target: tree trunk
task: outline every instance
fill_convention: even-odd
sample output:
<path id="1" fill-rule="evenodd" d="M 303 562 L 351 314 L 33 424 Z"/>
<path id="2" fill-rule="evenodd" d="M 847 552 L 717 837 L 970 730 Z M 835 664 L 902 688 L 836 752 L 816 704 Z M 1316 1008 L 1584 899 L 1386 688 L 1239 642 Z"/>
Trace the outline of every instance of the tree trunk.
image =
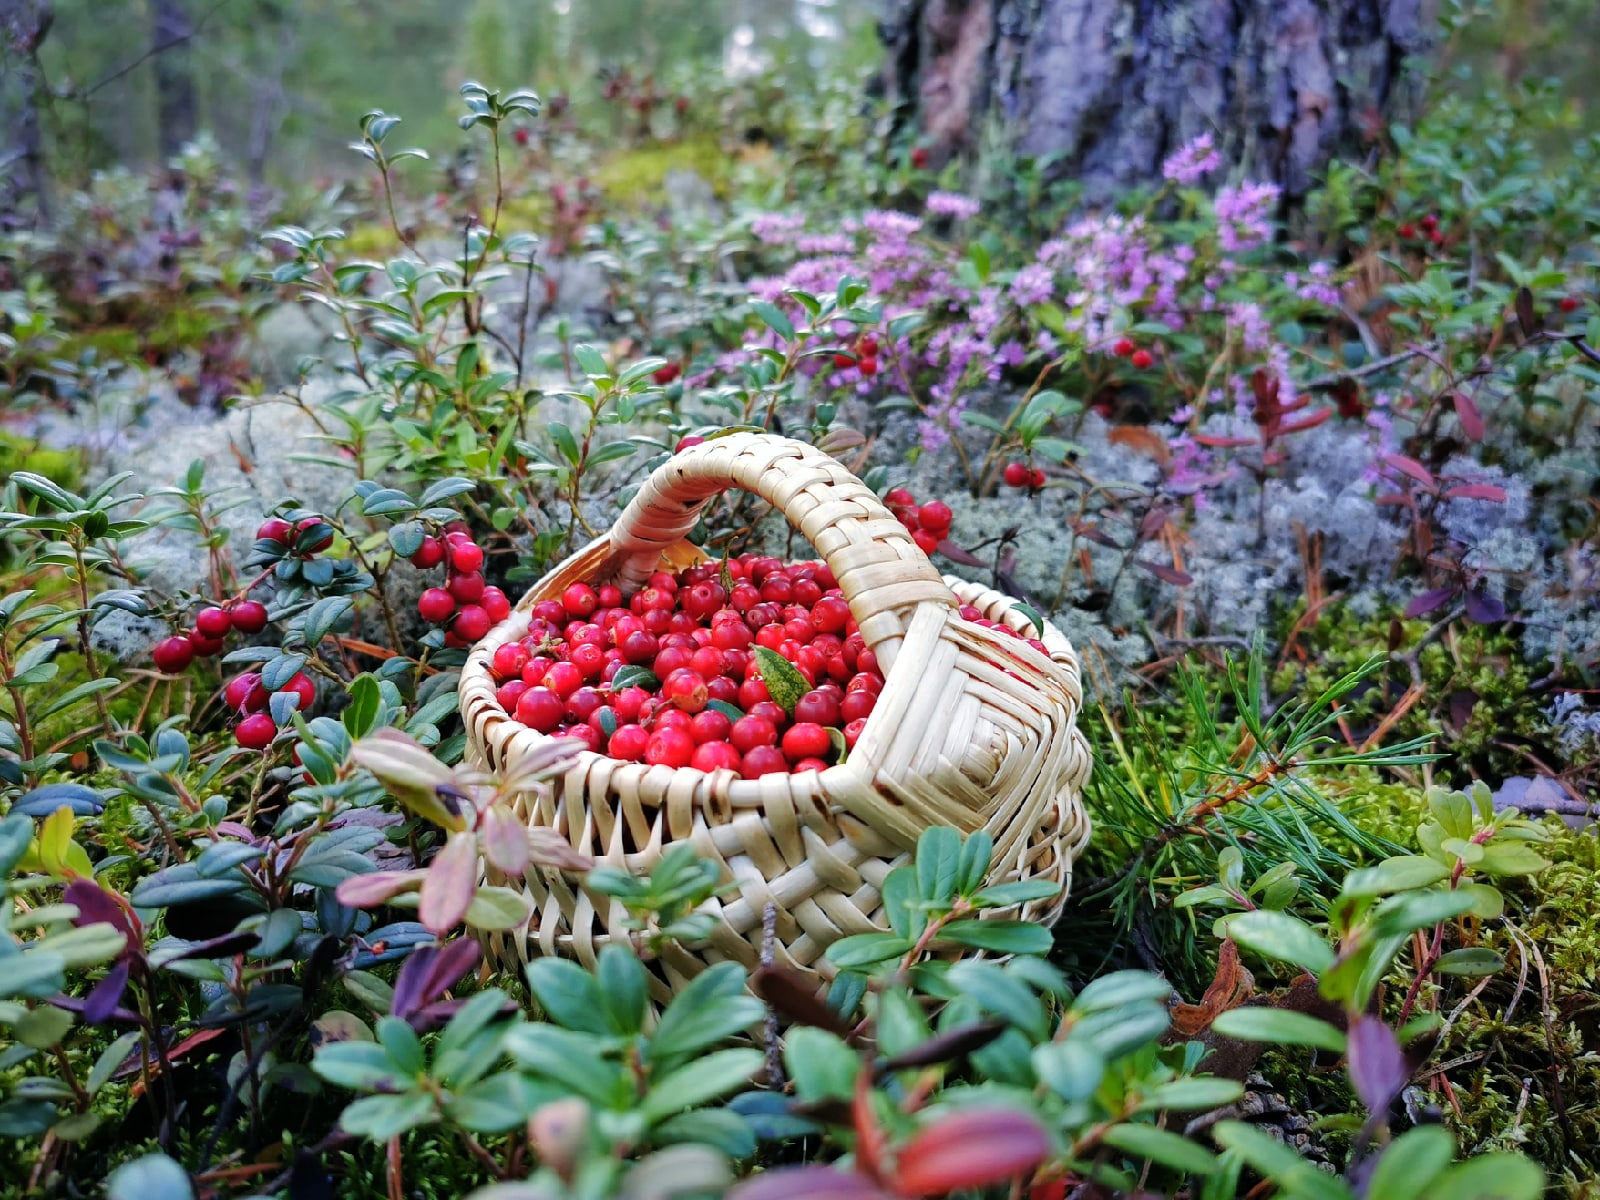
<path id="1" fill-rule="evenodd" d="M 53 21 L 53 10 L 48 0 L 0 0 L 0 228 L 13 228 L 37 222 L 48 223 L 50 215 L 48 183 L 39 117 L 39 97 L 43 82 L 36 55 Z"/>
<path id="2" fill-rule="evenodd" d="M 154 0 L 152 7 L 152 32 L 151 45 L 157 97 L 160 152 L 165 156 L 176 155 L 197 131 L 197 97 L 191 62 L 190 40 L 195 31 L 184 0 Z"/>
<path id="3" fill-rule="evenodd" d="M 1211 131 L 1226 161 L 1281 186 L 1289 197 L 1303 196 L 1330 157 L 1367 146 L 1381 121 L 1413 106 L 1417 84 L 1406 70 L 1429 51 L 1436 26 L 1434 0 L 887 0 L 880 34 L 889 49 L 887 86 L 896 106 L 895 126 L 929 149 L 934 166 L 957 156 L 971 157 L 995 143 L 1034 158 L 1050 158 L 1049 174 L 1081 180 L 1090 199 L 1103 199 L 1120 188 L 1159 181 L 1163 159 L 1195 136 Z"/>

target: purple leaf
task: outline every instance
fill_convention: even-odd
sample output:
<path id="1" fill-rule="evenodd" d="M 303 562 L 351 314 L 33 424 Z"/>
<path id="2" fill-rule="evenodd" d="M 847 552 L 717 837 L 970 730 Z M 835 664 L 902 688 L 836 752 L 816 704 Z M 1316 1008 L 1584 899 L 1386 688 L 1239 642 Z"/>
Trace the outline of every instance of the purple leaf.
<path id="1" fill-rule="evenodd" d="M 893 1200 L 890 1194 L 862 1175 L 827 1165 L 783 1168 L 766 1172 L 743 1181 L 728 1194 L 728 1200 Z"/>
<path id="2" fill-rule="evenodd" d="M 1504 602 L 1476 588 L 1466 593 L 1465 600 L 1466 615 L 1473 622 L 1482 625 L 1488 625 L 1500 622 L 1507 615 Z"/>
<path id="3" fill-rule="evenodd" d="M 1154 562 L 1137 558 L 1133 560 L 1135 564 L 1158 578 L 1175 586 L 1182 587 L 1190 585 L 1193 581 L 1193 577 L 1186 572 Z"/>
<path id="4" fill-rule="evenodd" d="M 1458 590 L 1455 586 L 1428 590 L 1414 598 L 1405 609 L 1404 616 L 1408 619 L 1416 618 L 1436 610 L 1452 599 Z"/>
<path id="5" fill-rule="evenodd" d="M 477 965 L 480 950 L 477 942 L 469 939 L 458 939 L 442 945 L 420 946 L 414 950 L 401 969 L 395 983 L 391 1011 L 393 1015 L 405 1017 L 436 1000 Z"/>
<path id="6" fill-rule="evenodd" d="M 1396 1034 L 1379 1019 L 1360 1013 L 1351 1022 L 1348 1035 L 1348 1063 L 1351 1080 L 1362 1101 L 1372 1115 L 1383 1115 L 1409 1080 L 1410 1072 Z"/>
<path id="7" fill-rule="evenodd" d="M 1484 439 L 1486 432 L 1485 422 L 1475 403 L 1462 392 L 1456 391 L 1452 397 L 1455 410 L 1463 431 L 1470 441 L 1480 442 Z"/>
<path id="8" fill-rule="evenodd" d="M 981 567 L 986 565 L 983 561 L 968 551 L 956 545 L 948 539 L 942 539 L 937 546 L 937 551 L 954 562 L 974 567 Z"/>
<path id="9" fill-rule="evenodd" d="M 1453 486 L 1444 493 L 1444 499 L 1474 499 L 1495 502 L 1506 502 L 1507 494 L 1504 489 L 1496 485 L 1488 484 L 1475 483 Z"/>
<path id="10" fill-rule="evenodd" d="M 1432 488 L 1435 483 L 1433 475 L 1421 463 L 1410 457 L 1398 454 L 1385 455 L 1383 462 L 1427 487 Z"/>
<path id="11" fill-rule="evenodd" d="M 59 994 L 48 1001 L 52 1006 L 81 1015 L 86 1015 L 88 1002 L 87 998 L 73 997 L 63 994 Z M 141 1015 L 119 1005 L 108 1014 L 108 1019 L 119 1023 L 132 1024 L 143 1024 Z"/>
<path id="12" fill-rule="evenodd" d="M 130 966 L 126 958 L 116 961 L 103 979 L 95 986 L 84 1000 L 82 1012 L 83 1019 L 90 1025 L 102 1024 L 116 1014 L 130 975 Z"/>
<path id="13" fill-rule="evenodd" d="M 198 959 L 210 959 L 227 958 L 251 949 L 261 941 L 259 935 L 249 931 L 238 931 L 193 943 L 180 952 L 163 957 L 160 961 L 163 966 L 171 962 Z"/>
<path id="14" fill-rule="evenodd" d="M 130 948 L 140 943 L 142 939 L 127 911 L 118 904 L 116 898 L 93 881 L 80 878 L 68 885 L 63 894 L 63 900 L 77 908 L 79 916 L 72 921 L 76 928 L 98 923 L 110 924 L 128 938 Z"/>

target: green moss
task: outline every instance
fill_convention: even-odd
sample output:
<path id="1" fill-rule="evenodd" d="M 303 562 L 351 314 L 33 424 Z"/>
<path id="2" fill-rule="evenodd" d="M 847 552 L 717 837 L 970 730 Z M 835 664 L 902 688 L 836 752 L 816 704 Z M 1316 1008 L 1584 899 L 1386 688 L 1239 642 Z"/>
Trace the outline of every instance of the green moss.
<path id="1" fill-rule="evenodd" d="M 612 203 L 625 207 L 635 207 L 659 203 L 668 175 L 676 170 L 693 172 L 708 182 L 717 194 L 724 195 L 729 184 L 730 157 L 713 137 L 702 136 L 671 143 L 659 143 L 619 153 L 606 161 L 595 173 L 594 182 Z"/>
<path id="2" fill-rule="evenodd" d="M 52 449 L 40 446 L 36 441 L 0 430 L 0 483 L 16 471 L 24 470 L 45 476 L 64 488 L 75 491 L 81 480 L 82 467 L 80 456 L 74 451 Z"/>

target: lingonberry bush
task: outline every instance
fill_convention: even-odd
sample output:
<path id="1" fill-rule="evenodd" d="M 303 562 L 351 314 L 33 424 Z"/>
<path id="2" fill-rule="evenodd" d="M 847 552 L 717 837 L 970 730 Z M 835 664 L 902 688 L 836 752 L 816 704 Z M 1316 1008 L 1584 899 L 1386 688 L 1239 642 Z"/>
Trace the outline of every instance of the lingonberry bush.
<path id="1" fill-rule="evenodd" d="M 55 235 L 0 240 L 4 485 L 0 500 L 0 1134 L 5 1187 L 70 1191 L 106 1176 L 111 1196 L 371 1194 L 506 1197 L 1065 1195 L 1531 1197 L 1594 1172 L 1593 912 L 1593 838 L 1527 814 L 1584 815 L 1597 785 L 1599 335 L 1587 252 L 1600 146 L 1568 135 L 1559 92 L 1538 86 L 1475 102 L 1450 94 L 1289 213 L 1270 187 L 1227 176 L 1206 138 L 1173 151 L 1160 189 L 1089 214 L 1035 162 L 966 180 L 913 145 L 882 144 L 847 84 L 704 83 L 693 92 L 618 70 L 598 114 L 472 83 L 461 89 L 461 146 L 408 147 L 398 117 L 374 110 L 354 125 L 361 183 L 263 201 L 200 147 L 150 185 L 124 171 L 69 199 Z M 884 883 L 888 929 L 836 943 L 825 991 L 776 963 L 712 966 L 664 1008 L 649 997 L 662 950 L 709 936 L 704 901 L 735 884 L 681 846 L 643 878 L 588 859 L 516 814 L 584 749 L 686 771 L 813 770 L 847 756 L 883 680 L 826 568 L 751 496 L 723 496 L 694 533 L 708 561 L 631 594 L 575 583 L 491 660 L 504 711 L 552 739 L 511 778 L 465 765 L 455 672 L 533 577 L 607 526 L 647 468 L 727 429 L 768 429 L 815 443 L 861 474 L 940 567 L 982 576 L 1073 636 L 1091 689 L 1096 841 L 1079 867 L 1062 938 L 1007 917 L 1037 885 L 984 888 L 988 840 L 934 829 Z M 538 866 L 623 907 L 628 931 L 589 965 L 536 957 L 521 974 L 485 960 L 478 938 L 516 938 L 529 913 L 520 891 L 484 882 Z M 129 474 L 105 461 L 150 400 L 231 407 L 210 457 L 149 455 Z M 639 162 L 709 144 L 710 202 L 666 204 L 667 180 L 621 186 Z M 716 144 L 730 114 L 754 113 L 783 139 L 785 165 Z M 317 337 L 262 367 L 255 333 L 308 312 Z M 269 459 L 299 470 L 277 495 L 249 486 Z"/>

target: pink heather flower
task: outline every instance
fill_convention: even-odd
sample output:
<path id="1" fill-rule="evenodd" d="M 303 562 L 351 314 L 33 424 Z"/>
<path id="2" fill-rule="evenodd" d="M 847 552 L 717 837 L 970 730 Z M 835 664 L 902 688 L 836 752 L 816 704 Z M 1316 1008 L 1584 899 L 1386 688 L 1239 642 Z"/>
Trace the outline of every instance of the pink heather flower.
<path id="1" fill-rule="evenodd" d="M 977 201 L 960 194 L 944 192 L 933 192 L 928 196 L 925 206 L 927 212 L 934 215 L 949 216 L 957 220 L 969 220 L 978 214 L 980 206 Z"/>
<path id="2" fill-rule="evenodd" d="M 1018 304 L 1023 306 L 1040 303 L 1049 299 L 1053 293 L 1054 285 L 1053 273 L 1046 265 L 1036 263 L 1024 267 L 1018 270 L 1010 286 L 1011 298 Z"/>
<path id="3" fill-rule="evenodd" d="M 1212 135 L 1205 132 L 1181 148 L 1164 161 L 1162 169 L 1165 178 L 1182 186 L 1192 186 L 1221 165 L 1220 155 L 1214 150 Z"/>
<path id="4" fill-rule="evenodd" d="M 799 253 L 810 255 L 843 255 L 851 253 L 855 248 L 854 239 L 847 234 L 812 234 L 799 237 L 794 244 Z"/>
<path id="5" fill-rule="evenodd" d="M 1013 367 L 1019 366 L 1024 362 L 1026 355 L 1025 349 L 1019 341 L 1011 340 L 1001 345 L 995 355 L 995 360 L 1004 366 Z"/>
<path id="6" fill-rule="evenodd" d="M 1251 352 L 1259 352 L 1266 349 L 1270 341 L 1270 333 L 1265 316 L 1259 306 L 1252 302 L 1240 302 L 1230 305 L 1227 314 L 1227 327 L 1239 333 L 1244 349 Z"/>
<path id="7" fill-rule="evenodd" d="M 894 239 L 906 239 L 921 229 L 921 221 L 917 218 L 889 210 L 873 210 L 865 213 L 861 220 L 862 227 L 871 233 L 881 238 Z"/>
<path id="8" fill-rule="evenodd" d="M 1214 201 L 1214 211 L 1218 225 L 1219 242 L 1223 250 L 1233 252 L 1251 249 L 1268 241 L 1271 235 L 1270 216 L 1279 199 L 1280 189 L 1272 183 L 1246 183 L 1239 186 L 1219 190 Z"/>
<path id="9" fill-rule="evenodd" d="M 768 244 L 779 245 L 789 244 L 804 230 L 805 218 L 800 214 L 764 213 L 753 218 L 751 225 L 751 233 L 759 240 Z"/>

